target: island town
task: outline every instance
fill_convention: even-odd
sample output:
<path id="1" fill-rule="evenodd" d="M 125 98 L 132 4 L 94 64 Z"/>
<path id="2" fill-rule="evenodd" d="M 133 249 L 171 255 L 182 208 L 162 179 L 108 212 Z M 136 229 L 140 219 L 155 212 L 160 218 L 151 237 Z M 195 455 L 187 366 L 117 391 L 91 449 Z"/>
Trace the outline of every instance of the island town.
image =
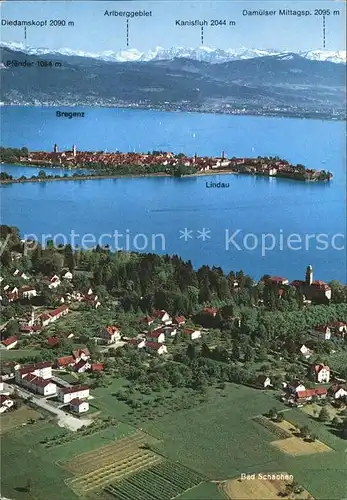
<path id="1" fill-rule="evenodd" d="M 323 170 L 305 168 L 302 164 L 292 164 L 286 160 L 276 157 L 264 157 L 246 158 L 228 157 L 224 151 L 217 157 L 188 156 L 183 153 L 175 154 L 171 152 L 155 151 L 144 153 L 128 152 L 130 153 L 99 151 L 79 151 L 74 144 L 70 150 L 60 152 L 58 145 L 54 144 L 52 152 L 38 151 L 30 152 L 26 149 L 1 148 L 0 153 L 2 163 L 14 163 L 41 167 L 78 169 L 85 168 L 88 172 L 73 174 L 72 179 L 87 179 L 125 175 L 135 176 L 142 175 L 168 175 L 180 177 L 186 175 L 223 174 L 229 173 L 275 177 L 281 177 L 304 181 L 329 181 L 333 176 L 331 172 Z M 8 173 L 2 171 L 1 182 L 18 182 L 39 180 L 51 180 L 66 179 L 68 176 L 52 175 L 46 175 L 42 170 L 41 175 L 28 177 L 23 176 L 16 180 Z"/>

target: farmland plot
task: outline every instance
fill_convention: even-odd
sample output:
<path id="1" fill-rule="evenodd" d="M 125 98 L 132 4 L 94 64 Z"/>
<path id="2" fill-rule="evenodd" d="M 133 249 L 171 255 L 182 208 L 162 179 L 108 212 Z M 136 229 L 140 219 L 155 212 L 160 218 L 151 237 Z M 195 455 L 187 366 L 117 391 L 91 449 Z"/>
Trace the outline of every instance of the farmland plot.
<path id="1" fill-rule="evenodd" d="M 169 500 L 181 494 L 185 491 L 203 482 L 205 478 L 199 474 L 185 467 L 177 462 L 163 461 L 151 467 L 131 475 L 124 479 L 107 487 L 106 491 L 112 494 L 118 500 Z"/>
<path id="2" fill-rule="evenodd" d="M 92 452 L 79 455 L 72 460 L 61 464 L 75 474 L 75 477 L 65 480 L 69 487 L 78 495 L 84 495 L 92 490 L 100 489 L 113 482 L 129 474 L 140 470 L 156 463 L 162 458 L 150 451 L 143 446 L 149 440 L 149 436 L 143 433 L 138 432 L 132 437 L 123 438 L 109 445 L 100 448 Z"/>

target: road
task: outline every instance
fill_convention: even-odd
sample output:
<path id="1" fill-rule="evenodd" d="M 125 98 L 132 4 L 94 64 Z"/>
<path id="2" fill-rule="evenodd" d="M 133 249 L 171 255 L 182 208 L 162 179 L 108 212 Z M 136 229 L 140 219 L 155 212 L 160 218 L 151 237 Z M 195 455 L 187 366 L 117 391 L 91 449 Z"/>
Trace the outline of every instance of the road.
<path id="1" fill-rule="evenodd" d="M 127 343 L 124 341 L 119 341 L 114 343 L 113 343 L 106 346 L 100 349 L 100 352 L 106 352 L 110 349 L 112 348 L 116 349 L 121 347 L 125 345 Z"/>
<path id="2" fill-rule="evenodd" d="M 77 418 L 56 407 L 53 406 L 44 398 L 37 397 L 28 391 L 16 385 L 16 386 L 4 383 L 4 388 L 9 392 L 13 392 L 14 387 L 16 388 L 18 393 L 20 397 L 26 400 L 30 398 L 31 402 L 37 406 L 57 416 L 58 422 L 58 426 L 67 428 L 73 431 L 77 431 L 81 427 L 90 425 L 92 422 L 92 420 L 87 418 Z"/>

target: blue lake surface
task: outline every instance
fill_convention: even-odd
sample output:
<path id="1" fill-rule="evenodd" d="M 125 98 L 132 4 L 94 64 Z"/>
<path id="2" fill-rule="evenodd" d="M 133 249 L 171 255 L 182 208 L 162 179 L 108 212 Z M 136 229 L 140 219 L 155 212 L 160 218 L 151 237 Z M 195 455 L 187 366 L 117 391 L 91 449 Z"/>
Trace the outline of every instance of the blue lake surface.
<path id="1" fill-rule="evenodd" d="M 205 264 L 220 266 L 226 271 L 242 269 L 256 279 L 266 273 L 285 276 L 290 279 L 303 278 L 307 264 L 313 264 L 315 279 L 346 281 L 345 231 L 346 219 L 345 122 L 255 117 L 244 117 L 189 113 L 174 113 L 96 108 L 85 108 L 85 119 L 59 119 L 55 117 L 56 108 L 6 107 L 2 109 L 2 145 L 9 147 L 27 146 L 30 150 L 51 150 L 55 142 L 61 150 L 70 149 L 74 143 L 79 150 L 146 151 L 155 149 L 192 154 L 218 156 L 223 151 L 229 156 L 278 156 L 311 168 L 326 169 L 333 172 L 334 178 L 330 183 L 305 183 L 291 180 L 235 175 L 210 176 L 182 178 L 129 178 L 6 185 L 1 188 L 1 222 L 19 227 L 23 234 L 63 234 L 71 240 L 70 231 L 76 232 L 75 243 L 81 245 L 81 236 L 91 233 L 96 238 L 119 231 L 118 247 L 179 255 L 184 259 L 190 259 L 196 267 Z M 229 183 L 229 188 L 222 189 L 205 187 L 210 181 Z M 101 243 L 115 245 L 115 238 L 105 236 Z M 205 227 L 210 238 L 197 238 Z M 262 237 L 273 250 L 262 248 Z M 190 230 L 185 241 L 179 231 Z"/>
<path id="2" fill-rule="evenodd" d="M 15 178 L 19 178 L 22 176 L 29 178 L 32 176 L 37 176 L 42 169 L 42 167 L 38 167 L 22 165 L 17 165 L 4 163 L 0 165 L 0 172 L 6 172 L 11 175 Z M 86 169 L 70 169 L 55 167 L 48 167 L 44 166 L 44 172 L 48 175 L 71 176 L 75 173 L 86 173 L 90 170 Z"/>

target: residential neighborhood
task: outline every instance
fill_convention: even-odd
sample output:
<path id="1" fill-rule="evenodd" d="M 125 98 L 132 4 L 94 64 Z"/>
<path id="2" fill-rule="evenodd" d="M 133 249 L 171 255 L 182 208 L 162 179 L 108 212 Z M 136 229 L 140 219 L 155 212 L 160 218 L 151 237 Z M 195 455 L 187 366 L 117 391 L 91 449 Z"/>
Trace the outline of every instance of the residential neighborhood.
<path id="1" fill-rule="evenodd" d="M 344 440 L 344 424 L 347 405 L 346 367 L 347 339 L 347 313 L 344 286 L 331 283 L 331 300 L 324 293 L 310 293 L 311 269 L 307 268 L 307 283 L 301 287 L 292 286 L 290 280 L 280 275 L 264 275 L 258 282 L 240 272 L 224 275 L 222 269 L 203 267 L 196 272 L 190 264 L 174 258 L 128 253 L 111 253 L 107 248 L 72 254 L 69 248 L 58 250 L 41 250 L 29 257 L 42 272 L 37 272 L 32 265 L 23 266 L 18 242 L 16 256 L 1 273 L 2 313 L 0 355 L 0 422 L 6 435 L 20 441 L 22 448 L 35 435 L 35 447 L 45 455 L 63 453 L 66 446 L 85 448 L 85 453 L 92 454 L 88 439 L 98 444 L 99 448 L 116 447 L 121 439 L 139 441 L 135 456 L 156 460 L 156 452 L 147 447 L 153 436 L 160 441 L 169 427 L 176 444 L 178 433 L 193 447 L 190 435 L 197 439 L 197 429 L 201 428 L 212 447 L 222 438 L 205 418 L 211 410 L 212 421 L 222 422 L 226 430 L 231 426 L 242 433 L 244 425 L 259 449 L 274 445 L 288 430 L 275 430 L 273 440 L 268 444 L 256 428 L 260 420 L 269 428 L 269 412 L 294 430 L 304 421 L 309 430 L 291 439 L 311 447 L 311 437 L 317 446 L 338 446 L 334 440 Z M 111 471 L 102 467 L 102 485 L 112 485 Z M 86 477 L 71 475 L 65 484 L 73 484 L 76 477 L 86 486 Z M 225 432 L 232 448 L 240 440 Z M 120 469 L 119 458 L 110 463 L 105 459 L 108 467 Z M 165 286 L 158 286 L 157 276 L 166 277 Z M 91 454 L 83 463 L 94 464 Z M 223 438 L 219 448 L 230 445 Z M 167 427 L 160 425 L 166 418 L 169 423 Z"/>

